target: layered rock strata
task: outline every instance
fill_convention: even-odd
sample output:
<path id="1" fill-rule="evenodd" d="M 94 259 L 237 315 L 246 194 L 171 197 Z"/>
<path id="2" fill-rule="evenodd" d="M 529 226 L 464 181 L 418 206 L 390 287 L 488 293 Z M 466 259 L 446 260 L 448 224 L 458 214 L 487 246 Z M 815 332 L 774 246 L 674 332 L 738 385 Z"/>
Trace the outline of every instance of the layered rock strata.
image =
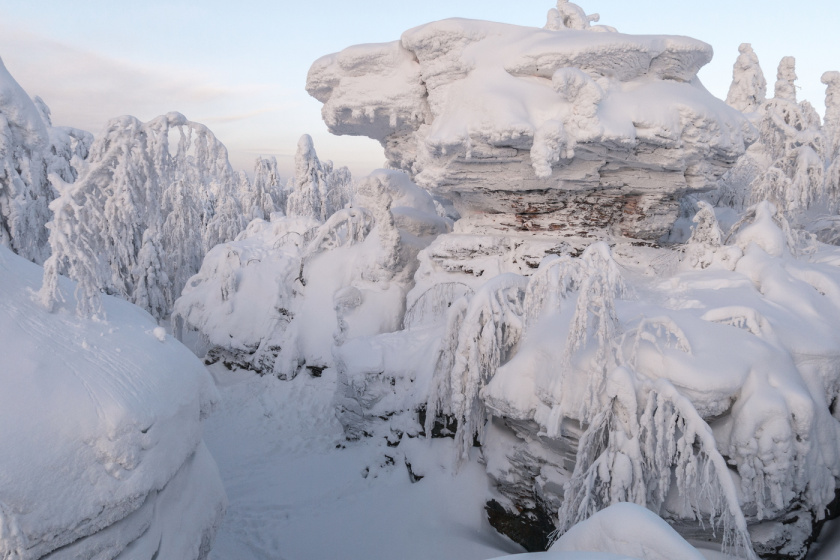
<path id="1" fill-rule="evenodd" d="M 697 71 L 712 58 L 711 46 L 687 37 L 622 35 L 597 26 L 587 30 L 539 29 L 479 21 L 450 19 L 413 28 L 391 43 L 355 46 L 317 60 L 310 69 L 306 90 L 323 103 L 322 115 L 332 133 L 369 136 L 382 143 L 390 165 L 409 171 L 417 183 L 450 200 L 469 223 L 494 225 L 493 216 L 504 215 L 507 221 L 494 227 L 501 231 L 571 231 L 588 235 L 601 231 L 645 239 L 658 239 L 675 220 L 681 194 L 710 189 L 754 139 L 755 131 L 741 114 L 707 92 L 697 79 Z"/>

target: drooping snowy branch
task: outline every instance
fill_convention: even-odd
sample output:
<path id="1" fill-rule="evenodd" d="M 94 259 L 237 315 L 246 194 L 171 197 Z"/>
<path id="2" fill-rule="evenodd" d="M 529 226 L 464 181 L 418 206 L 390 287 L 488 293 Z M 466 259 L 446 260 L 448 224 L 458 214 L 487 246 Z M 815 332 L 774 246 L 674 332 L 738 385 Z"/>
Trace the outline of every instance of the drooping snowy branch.
<path id="1" fill-rule="evenodd" d="M 565 488 L 563 505 L 560 510 L 558 534 L 562 534 L 574 524 L 615 503 L 632 502 L 658 512 L 665 501 L 675 480 L 679 494 L 687 508 L 701 524 L 706 518 L 713 530 L 721 529 L 724 549 L 748 558 L 755 558 L 745 520 L 726 462 L 718 450 L 711 428 L 697 413 L 690 401 L 679 393 L 671 383 L 665 380 L 642 383 L 631 369 L 619 368 L 610 375 L 606 390 L 609 400 L 607 406 L 595 416 L 580 441 L 574 473 Z M 637 403 L 637 390 L 640 383 L 643 387 L 643 408 L 639 409 Z"/>
<path id="2" fill-rule="evenodd" d="M 276 158 L 272 156 L 268 158 L 260 157 L 255 160 L 253 185 L 247 182 L 247 177 L 240 181 L 240 189 L 248 189 L 240 195 L 242 202 L 242 208 L 248 220 L 257 219 L 269 220 L 273 212 L 285 212 L 287 196 L 280 179 Z"/>
<path id="3" fill-rule="evenodd" d="M 527 326 L 532 326 L 543 314 L 559 312 L 562 301 L 568 297 L 570 292 L 579 288 L 581 277 L 581 267 L 568 255 L 546 257 L 540 264 L 537 270 L 530 278 L 526 292 L 524 304 L 524 309 Z"/>
<path id="4" fill-rule="evenodd" d="M 616 297 L 627 297 L 629 292 L 616 262 L 612 257 L 609 247 L 605 242 L 598 242 L 589 246 L 580 258 L 580 286 L 575 310 L 566 344 L 566 359 L 570 364 L 574 354 L 592 343 L 595 347 L 595 353 L 587 367 L 592 369 L 587 385 L 586 395 L 581 405 L 580 417 L 587 421 L 597 412 L 599 400 L 607 374 L 616 364 L 616 341 L 621 332 L 621 326 L 616 313 L 615 302 Z"/>
<path id="5" fill-rule="evenodd" d="M 443 338 L 433 378 L 433 388 L 427 404 L 426 429 L 429 434 L 438 414 L 453 415 L 457 421 L 456 443 L 460 459 L 466 459 L 475 438 L 482 441 L 486 414 L 480 391 L 494 375 L 499 366 L 511 356 L 522 334 L 524 326 L 523 305 L 528 279 L 511 273 L 495 277 L 479 289 L 467 304 L 464 298 L 457 300 L 450 311 L 446 333 Z"/>

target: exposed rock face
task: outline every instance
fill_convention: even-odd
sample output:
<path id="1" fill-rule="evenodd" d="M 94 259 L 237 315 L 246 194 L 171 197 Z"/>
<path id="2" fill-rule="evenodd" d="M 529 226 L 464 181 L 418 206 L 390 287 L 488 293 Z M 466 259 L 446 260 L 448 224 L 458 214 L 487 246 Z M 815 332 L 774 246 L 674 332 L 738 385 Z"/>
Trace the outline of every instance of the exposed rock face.
<path id="1" fill-rule="evenodd" d="M 391 165 L 409 171 L 417 183 L 448 199 L 468 222 L 482 222 L 486 215 L 504 214 L 528 231 L 576 230 L 583 221 L 587 233 L 602 231 L 655 240 L 668 230 L 678 211 L 677 199 L 685 192 L 709 190 L 754 139 L 755 131 L 742 115 L 708 93 L 696 79 L 697 71 L 712 58 L 711 46 L 686 37 L 623 35 L 604 27 L 540 29 L 452 18 L 407 30 L 397 42 L 352 47 L 317 60 L 309 71 L 307 90 L 324 104 L 322 114 L 332 133 L 369 136 L 381 142 Z"/>

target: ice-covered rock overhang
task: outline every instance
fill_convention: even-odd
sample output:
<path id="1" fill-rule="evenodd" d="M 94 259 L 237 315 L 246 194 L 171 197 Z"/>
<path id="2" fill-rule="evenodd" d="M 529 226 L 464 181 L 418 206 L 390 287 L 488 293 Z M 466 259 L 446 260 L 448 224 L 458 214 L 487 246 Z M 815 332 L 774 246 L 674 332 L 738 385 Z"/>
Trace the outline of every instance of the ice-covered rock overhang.
<path id="1" fill-rule="evenodd" d="M 638 36 L 609 32 L 603 28 L 550 30 L 463 19 L 449 19 L 410 29 L 396 42 L 353 46 L 315 61 L 308 74 L 307 91 L 323 103 L 322 116 L 332 133 L 372 137 L 382 143 L 390 165 L 410 172 L 414 180 L 434 193 L 452 200 L 461 215 L 474 223 L 516 230 L 571 230 L 588 234 L 599 228 L 634 237 L 654 239 L 665 233 L 677 214 L 677 199 L 686 192 L 710 189 L 755 138 L 755 131 L 742 114 L 710 94 L 697 79 L 697 71 L 713 58 L 710 45 L 687 37 L 658 35 Z"/>

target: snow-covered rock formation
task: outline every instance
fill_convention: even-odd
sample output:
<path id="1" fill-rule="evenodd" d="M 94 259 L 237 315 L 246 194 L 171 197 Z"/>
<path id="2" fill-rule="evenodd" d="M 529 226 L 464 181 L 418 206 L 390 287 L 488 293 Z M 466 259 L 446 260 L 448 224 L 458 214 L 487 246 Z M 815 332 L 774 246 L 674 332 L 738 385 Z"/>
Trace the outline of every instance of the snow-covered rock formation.
<path id="1" fill-rule="evenodd" d="M 73 311 L 72 281 L 58 279 L 67 300 L 51 314 L 32 298 L 41 281 L 42 270 L 0 246 L 0 387 L 0 558 L 11 560 L 60 559 L 202 559 L 207 555 L 224 512 L 226 500 L 216 465 L 202 441 L 202 424 L 218 396 L 209 374 L 191 352 L 165 333 L 148 314 L 126 302 L 108 297 L 102 300 L 110 321 L 106 322 L 78 318 Z"/>
<path id="2" fill-rule="evenodd" d="M 408 171 L 417 183 L 452 201 L 466 223 L 497 231 L 563 231 L 574 235 L 593 236 L 605 231 L 654 241 L 667 232 L 678 211 L 677 199 L 686 192 L 709 190 L 754 139 L 755 131 L 743 116 L 709 94 L 696 79 L 697 71 L 712 58 L 711 46 L 687 37 L 624 35 L 589 23 L 590 19 L 574 4 L 559 1 L 546 30 L 462 19 L 435 22 L 406 31 L 398 42 L 354 46 L 314 62 L 306 80 L 309 93 L 324 103 L 322 115 L 332 133 L 370 136 L 382 143 L 391 166 Z"/>
<path id="3" fill-rule="evenodd" d="M 0 244 L 33 261 L 43 263 L 50 253 L 45 225 L 50 218 L 49 204 L 56 196 L 48 177 L 52 172 L 68 183 L 75 180 L 80 159 L 85 159 L 93 139 L 89 133 L 68 127 L 52 127 L 49 109 L 39 97 L 31 99 L 13 78 L 0 60 Z"/>

